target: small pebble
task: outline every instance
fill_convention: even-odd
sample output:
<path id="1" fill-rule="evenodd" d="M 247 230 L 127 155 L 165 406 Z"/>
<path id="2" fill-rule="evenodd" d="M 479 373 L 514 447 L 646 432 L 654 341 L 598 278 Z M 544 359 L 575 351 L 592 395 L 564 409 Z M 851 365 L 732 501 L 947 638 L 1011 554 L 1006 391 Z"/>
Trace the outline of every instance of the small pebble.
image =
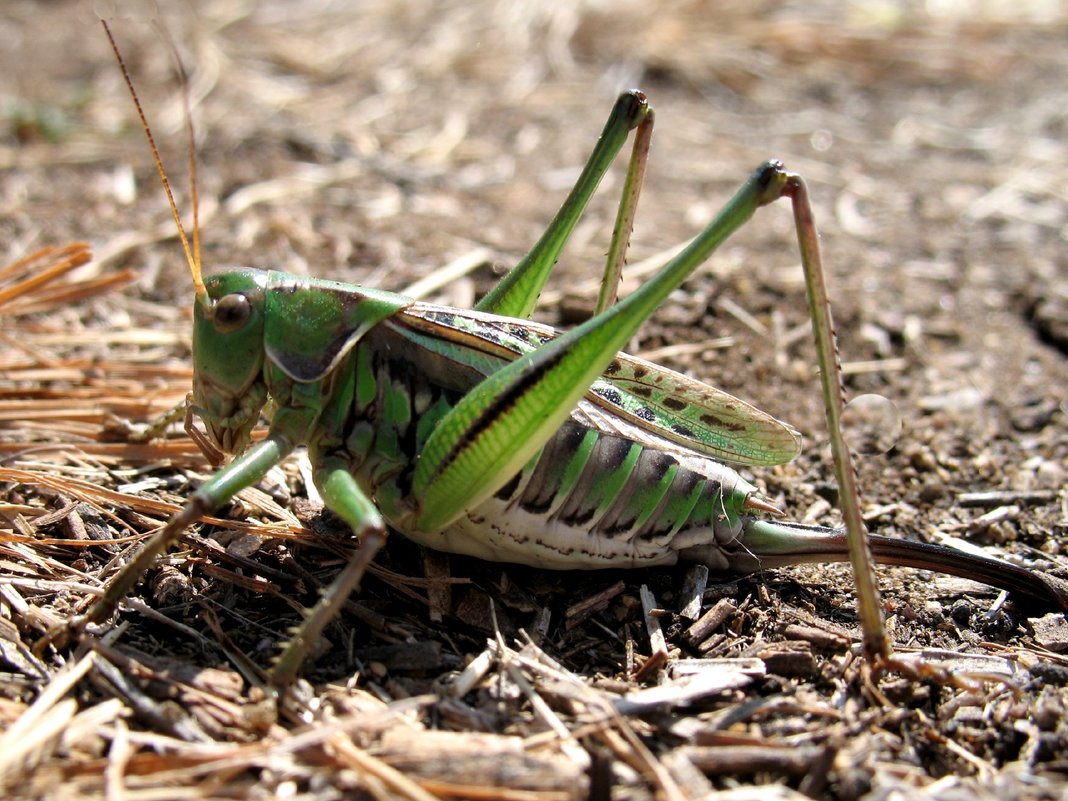
<path id="1" fill-rule="evenodd" d="M 953 604 L 950 611 L 950 615 L 957 624 L 964 625 L 968 624 L 974 612 L 974 605 L 969 601 L 964 599 L 960 599 Z"/>

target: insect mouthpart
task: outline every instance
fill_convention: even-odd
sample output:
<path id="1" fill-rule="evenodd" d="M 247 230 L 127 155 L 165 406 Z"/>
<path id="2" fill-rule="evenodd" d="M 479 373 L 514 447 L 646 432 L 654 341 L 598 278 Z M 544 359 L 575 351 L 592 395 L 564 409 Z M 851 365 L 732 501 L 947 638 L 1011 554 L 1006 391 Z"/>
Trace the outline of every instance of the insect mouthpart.
<path id="1" fill-rule="evenodd" d="M 237 398 L 232 397 L 198 377 L 194 382 L 192 412 L 203 421 L 208 437 L 220 451 L 231 454 L 242 451 L 251 442 L 251 432 L 259 420 L 261 411 L 266 401 L 267 391 L 261 381 L 248 388 L 246 392 Z"/>

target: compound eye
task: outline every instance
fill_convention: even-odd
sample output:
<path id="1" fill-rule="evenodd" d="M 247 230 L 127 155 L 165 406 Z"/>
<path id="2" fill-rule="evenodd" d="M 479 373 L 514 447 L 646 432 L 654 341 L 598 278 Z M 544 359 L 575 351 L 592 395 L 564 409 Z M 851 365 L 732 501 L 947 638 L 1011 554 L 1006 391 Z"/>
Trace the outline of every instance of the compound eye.
<path id="1" fill-rule="evenodd" d="M 251 315 L 251 306 L 247 297 L 242 294 L 234 293 L 222 297 L 214 306 L 212 319 L 216 331 L 224 334 L 234 332 L 243 326 L 249 319 Z"/>

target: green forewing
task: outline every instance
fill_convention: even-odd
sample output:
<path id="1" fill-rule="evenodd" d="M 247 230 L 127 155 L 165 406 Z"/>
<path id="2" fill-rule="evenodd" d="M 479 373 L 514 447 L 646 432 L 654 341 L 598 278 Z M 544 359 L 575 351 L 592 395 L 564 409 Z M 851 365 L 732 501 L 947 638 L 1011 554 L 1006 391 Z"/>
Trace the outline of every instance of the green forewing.
<path id="1" fill-rule="evenodd" d="M 645 430 L 702 455 L 746 465 L 774 465 L 788 462 L 800 453 L 801 436 L 794 428 L 734 396 L 679 373 L 635 357 L 619 354 L 585 395 L 587 400 Z M 436 341 L 479 351 L 509 361 L 559 336 L 550 326 L 486 314 L 418 303 L 406 310 L 403 320 Z"/>
<path id="2" fill-rule="evenodd" d="M 669 369 L 626 354 L 620 354 L 605 370 L 605 378 L 592 386 L 587 398 L 597 404 L 647 430 L 704 455 L 740 464 L 769 466 L 789 462 L 801 452 L 801 435 L 792 427 L 746 402 L 727 393 Z"/>

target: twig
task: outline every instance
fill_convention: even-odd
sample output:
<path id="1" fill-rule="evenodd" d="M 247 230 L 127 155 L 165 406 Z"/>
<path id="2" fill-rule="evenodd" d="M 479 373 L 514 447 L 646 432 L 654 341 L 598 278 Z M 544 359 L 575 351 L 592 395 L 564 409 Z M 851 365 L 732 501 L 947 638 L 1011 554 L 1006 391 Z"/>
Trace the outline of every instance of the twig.
<path id="1" fill-rule="evenodd" d="M 1014 504 L 1030 504 L 1039 505 L 1052 502 L 1057 498 L 1058 492 L 1051 490 L 1024 490 L 1020 491 L 1008 490 L 996 490 L 992 491 L 970 492 L 958 494 L 956 500 L 957 504 L 964 507 L 991 507 L 1006 506 Z"/>

